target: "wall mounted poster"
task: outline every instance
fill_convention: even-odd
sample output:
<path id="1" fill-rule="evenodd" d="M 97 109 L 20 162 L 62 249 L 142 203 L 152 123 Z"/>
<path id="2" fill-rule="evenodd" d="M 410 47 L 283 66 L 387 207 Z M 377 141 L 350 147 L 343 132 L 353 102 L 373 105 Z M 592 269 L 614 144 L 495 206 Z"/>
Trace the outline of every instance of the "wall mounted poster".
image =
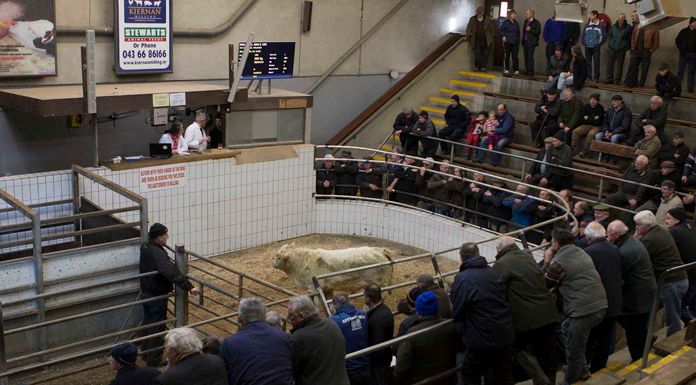
<path id="1" fill-rule="evenodd" d="M 11 77 L 42 76 L 53 76 L 57 75 L 55 31 L 55 5 L 53 0 L 0 0 L 0 78 Z"/>
<path id="2" fill-rule="evenodd" d="M 167 73 L 172 72 L 172 37 L 171 0 L 115 0 L 115 23 L 117 27 L 115 37 L 116 57 L 115 70 L 117 74 L 160 73 Z"/>

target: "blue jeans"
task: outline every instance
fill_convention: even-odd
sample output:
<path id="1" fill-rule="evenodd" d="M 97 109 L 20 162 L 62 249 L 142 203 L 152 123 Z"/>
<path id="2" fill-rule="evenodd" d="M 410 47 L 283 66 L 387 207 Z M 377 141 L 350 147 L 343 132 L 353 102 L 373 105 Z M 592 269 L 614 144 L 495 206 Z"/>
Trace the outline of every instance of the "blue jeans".
<path id="1" fill-rule="evenodd" d="M 611 143 L 616 144 L 618 144 L 626 138 L 628 136 L 625 134 L 615 134 L 611 136 Z M 604 137 L 604 132 L 600 132 L 595 135 L 595 140 L 600 141 L 602 141 Z"/>
<path id="2" fill-rule="evenodd" d="M 559 75 L 558 80 L 557 89 L 561 91 L 565 89 L 568 86 L 572 86 L 573 84 L 573 79 L 574 79 L 573 75 L 567 76 L 566 77 L 565 72 Z"/>
<path id="3" fill-rule="evenodd" d="M 508 144 L 512 142 L 512 138 L 500 138 L 497 143 L 494 149 L 497 151 L 502 151 Z M 502 155 L 494 153 L 491 156 L 491 163 L 494 165 L 499 165 L 501 156 Z M 477 150 L 476 157 L 479 162 L 482 162 L 485 157 L 485 152 L 482 150 Z M 481 142 L 479 147 L 483 149 L 484 148 L 488 149 L 488 137 L 485 137 Z"/>
<path id="4" fill-rule="evenodd" d="M 663 285 L 660 291 L 660 295 L 664 309 L 666 325 L 667 325 L 667 337 L 678 332 L 682 329 L 681 316 L 681 304 L 682 298 L 688 290 L 689 284 L 687 279 L 683 279 L 679 281 L 667 283 Z"/>

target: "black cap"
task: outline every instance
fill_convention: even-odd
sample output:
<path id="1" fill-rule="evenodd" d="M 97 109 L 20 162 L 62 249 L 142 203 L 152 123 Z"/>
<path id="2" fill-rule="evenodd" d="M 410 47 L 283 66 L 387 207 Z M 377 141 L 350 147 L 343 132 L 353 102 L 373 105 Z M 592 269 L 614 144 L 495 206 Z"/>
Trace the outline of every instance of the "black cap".
<path id="1" fill-rule="evenodd" d="M 148 235 L 149 233 L 149 238 L 152 239 L 156 238 L 167 233 L 168 231 L 167 227 L 160 223 L 156 223 L 151 226 Z"/>
<path id="2" fill-rule="evenodd" d="M 352 152 L 348 150 L 343 150 L 341 153 L 342 157 L 350 157 L 352 156 Z"/>
<path id="3" fill-rule="evenodd" d="M 558 94 L 558 92 L 557 88 L 553 87 L 549 89 L 546 92 L 547 95 L 554 95 Z"/>
<path id="4" fill-rule="evenodd" d="M 563 49 L 563 46 L 561 45 L 556 45 L 554 49 L 554 51 L 561 51 L 562 53 Z"/>
<path id="5" fill-rule="evenodd" d="M 125 342 L 116 346 L 112 348 L 110 353 L 111 357 L 123 365 L 135 365 L 137 358 L 137 348 L 134 344 L 129 342 Z"/>
<path id="6" fill-rule="evenodd" d="M 687 216 L 685 210 L 681 208 L 674 208 L 669 210 L 668 209 L 667 214 L 668 214 L 677 220 L 681 223 L 685 223 L 687 220 Z"/>
<path id="7" fill-rule="evenodd" d="M 612 100 L 619 100 L 623 101 L 623 97 L 622 96 L 617 94 L 618 95 L 613 95 L 611 99 Z"/>
<path id="8" fill-rule="evenodd" d="M 562 130 L 558 130 L 553 136 L 553 138 L 558 140 L 562 142 L 565 140 L 565 132 Z"/>
<path id="9" fill-rule="evenodd" d="M 452 94 L 451 100 L 454 100 L 459 103 L 460 102 L 460 98 L 459 95 L 454 94 L 453 96 Z"/>
<path id="10" fill-rule="evenodd" d="M 428 118 L 429 116 L 427 111 L 421 111 L 419 114 L 420 117 L 423 117 Z"/>
<path id="11" fill-rule="evenodd" d="M 678 131 L 674 133 L 673 137 L 685 138 L 685 136 L 683 132 L 682 131 Z"/>
<path id="12" fill-rule="evenodd" d="M 598 101 L 600 101 L 600 94 L 598 93 L 592 93 L 590 96 L 590 98 L 592 98 Z"/>

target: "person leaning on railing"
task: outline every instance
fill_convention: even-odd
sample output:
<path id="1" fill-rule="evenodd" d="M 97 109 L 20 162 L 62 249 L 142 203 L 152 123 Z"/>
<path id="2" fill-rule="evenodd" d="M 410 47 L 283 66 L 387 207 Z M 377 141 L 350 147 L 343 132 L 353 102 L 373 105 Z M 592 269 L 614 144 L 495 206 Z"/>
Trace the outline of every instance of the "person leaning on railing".
<path id="1" fill-rule="evenodd" d="M 382 167 L 376 167 L 372 161 L 372 157 L 366 156 L 361 164 L 361 169 L 356 178 L 356 182 L 360 189 L 360 196 L 366 198 L 373 198 L 378 199 L 382 198 L 383 193 L 382 186 L 382 177 L 385 171 Z"/>
<path id="2" fill-rule="evenodd" d="M 333 160 L 334 156 L 330 154 L 326 154 L 323 158 L 328 158 L 322 162 L 322 168 L 316 170 L 316 193 L 324 195 L 332 194 L 337 181 L 337 176 L 335 170 L 335 165 Z"/>
<path id="3" fill-rule="evenodd" d="M 173 284 L 192 294 L 198 294 L 198 291 L 170 259 L 164 247 L 169 237 L 167 228 L 158 222 L 149 227 L 149 241 L 143 244 L 140 249 L 139 271 L 141 274 L 156 271 L 160 274 L 140 278 L 141 300 L 168 294 L 173 290 Z M 143 316 L 142 325 L 160 322 L 167 319 L 167 297 L 143 303 Z M 162 353 L 160 349 L 163 343 L 163 336 L 146 339 L 141 346 L 142 351 L 153 350 L 145 354 L 145 360 L 148 366 L 156 367 L 162 365 Z M 165 325 L 161 324 L 144 330 L 143 335 L 159 333 L 165 330 Z"/>
<path id="4" fill-rule="evenodd" d="M 155 379 L 155 384 L 160 385 L 227 385 L 227 373 L 224 360 L 218 356 L 202 353 L 202 342 L 196 330 L 188 327 L 181 327 L 169 331 L 165 337 L 165 355 L 168 363 L 163 373 Z"/>
<path id="5" fill-rule="evenodd" d="M 358 189 L 356 185 L 356 179 L 358 172 L 358 164 L 356 161 L 348 160 L 346 161 L 337 161 L 335 168 L 335 172 L 337 177 L 336 182 L 336 187 L 335 189 L 336 195 L 356 196 Z M 351 150 L 343 150 L 341 153 L 341 158 L 348 159 L 353 159 Z"/>

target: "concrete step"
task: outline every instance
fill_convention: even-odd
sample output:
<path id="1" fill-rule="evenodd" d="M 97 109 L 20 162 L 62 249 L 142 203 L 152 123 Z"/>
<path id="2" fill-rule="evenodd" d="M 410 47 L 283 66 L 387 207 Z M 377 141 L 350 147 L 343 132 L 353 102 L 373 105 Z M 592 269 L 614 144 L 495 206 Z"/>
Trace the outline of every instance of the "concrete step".
<path id="1" fill-rule="evenodd" d="M 477 82 L 465 80 L 453 79 L 449 81 L 450 87 L 454 87 L 456 88 L 469 90 L 480 91 L 484 89 L 490 85 L 487 83 Z"/>
<path id="2" fill-rule="evenodd" d="M 485 82 L 489 82 L 497 78 L 497 75 L 496 75 L 492 73 L 476 72 L 464 70 L 459 70 L 458 74 L 466 78 L 471 79 L 475 79 L 478 81 Z"/>
<path id="3" fill-rule="evenodd" d="M 438 107 L 444 107 L 446 108 L 451 102 L 451 98 L 447 97 L 432 96 L 428 98 L 428 102 L 433 106 Z M 471 106 L 471 102 L 467 101 L 464 101 L 460 99 L 460 104 L 469 107 Z"/>
<path id="4" fill-rule="evenodd" d="M 421 105 L 420 108 L 421 111 L 426 111 L 430 114 L 434 114 L 442 116 L 445 114 L 446 110 L 445 108 L 433 107 L 434 106 Z"/>
<path id="5" fill-rule="evenodd" d="M 473 92 L 469 91 L 465 91 L 460 89 L 450 88 L 440 88 L 439 90 L 441 94 L 447 96 L 448 98 L 455 94 L 460 96 L 460 98 L 463 97 L 472 98 L 477 96 L 477 94 Z"/>

